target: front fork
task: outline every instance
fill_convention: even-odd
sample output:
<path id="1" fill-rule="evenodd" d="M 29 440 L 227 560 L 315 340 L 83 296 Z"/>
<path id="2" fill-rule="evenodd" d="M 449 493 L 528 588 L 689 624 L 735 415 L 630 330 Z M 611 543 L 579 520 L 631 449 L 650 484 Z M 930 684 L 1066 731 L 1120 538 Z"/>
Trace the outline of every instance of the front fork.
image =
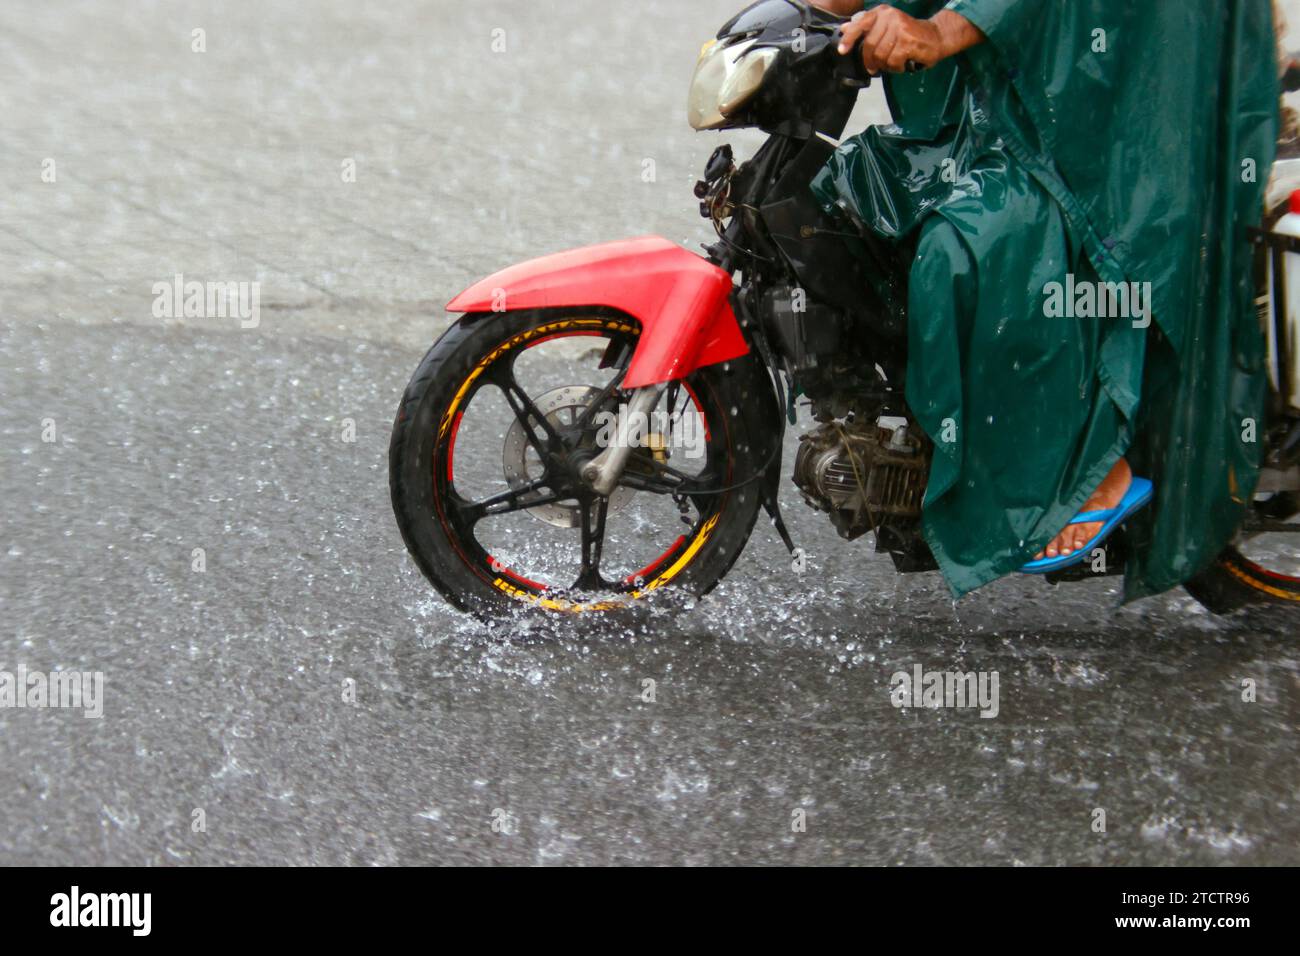
<path id="1" fill-rule="evenodd" d="M 634 448 L 630 442 L 619 440 L 605 448 L 582 468 L 581 477 L 597 494 L 607 497 L 617 487 Z M 757 482 L 757 490 L 779 536 L 789 552 L 794 555 L 797 550 L 781 515 L 778 498 L 782 461 L 781 448 L 777 447 L 771 451 L 763 474 L 750 476 L 736 486 Z M 631 399 L 620 412 L 620 426 L 616 435 L 628 434 L 624 427 L 625 422 L 643 420 L 650 416 L 666 388 L 668 383 L 659 383 L 634 390 Z M 772 426 L 773 440 L 779 445 L 783 442 L 785 431 L 785 416 L 780 397 L 783 391 L 778 380 L 771 383 L 772 389 L 757 400 L 762 409 L 759 413 Z M 771 353 L 760 330 L 752 333 L 754 343 L 767 368 L 777 375 Z M 746 414 L 753 414 L 754 410 L 746 408 Z"/>
<path id="2" fill-rule="evenodd" d="M 582 468 L 581 476 L 599 496 L 608 497 L 617 486 L 633 449 L 630 442 L 615 440 Z M 648 419 L 666 388 L 665 382 L 634 389 L 631 399 L 620 412 L 620 426 L 616 434 L 620 436 L 628 434 L 626 423 Z"/>

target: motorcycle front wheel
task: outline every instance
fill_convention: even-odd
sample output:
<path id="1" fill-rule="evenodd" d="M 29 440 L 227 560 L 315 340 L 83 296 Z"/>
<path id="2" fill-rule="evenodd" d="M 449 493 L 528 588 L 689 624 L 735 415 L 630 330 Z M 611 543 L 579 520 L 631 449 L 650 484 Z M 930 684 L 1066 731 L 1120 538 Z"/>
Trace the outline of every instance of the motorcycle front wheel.
<path id="1" fill-rule="evenodd" d="M 490 620 L 521 606 L 559 613 L 612 612 L 643 601 L 662 589 L 703 596 L 728 572 L 751 533 L 760 501 L 759 477 L 779 430 L 760 416 L 774 406 L 766 373 L 752 356 L 701 369 L 681 382 L 668 384 L 653 411 L 636 417 L 626 414 L 630 394 L 619 385 L 641 330 L 635 320 L 606 310 L 537 310 L 467 315 L 453 325 L 427 353 L 404 392 L 390 443 L 390 491 L 397 523 L 413 560 L 436 589 L 460 609 Z M 620 483 L 607 498 L 596 494 L 581 478 L 582 467 L 612 441 L 627 441 L 634 449 Z"/>

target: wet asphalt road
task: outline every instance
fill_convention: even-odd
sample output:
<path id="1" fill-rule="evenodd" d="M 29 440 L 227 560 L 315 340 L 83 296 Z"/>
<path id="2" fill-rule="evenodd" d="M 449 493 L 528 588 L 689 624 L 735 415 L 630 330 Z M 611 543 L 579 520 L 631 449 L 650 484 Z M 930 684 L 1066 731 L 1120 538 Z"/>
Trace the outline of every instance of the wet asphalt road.
<path id="1" fill-rule="evenodd" d="M 322 5 L 309 18 L 285 2 L 234 13 L 202 4 L 145 5 L 129 19 L 98 3 L 0 12 L 0 109 L 6 194 L 0 215 L 0 491 L 0 669 L 103 671 L 104 717 L 63 710 L 0 710 L 0 863 L 283 863 L 1300 863 L 1300 661 L 1292 621 L 1265 613 L 1216 620 L 1180 592 L 1121 609 L 1107 580 L 1054 591 L 1037 581 L 1003 580 L 954 606 L 937 576 L 902 577 L 787 496 L 788 518 L 811 563 L 798 577 L 762 522 L 730 577 L 691 613 L 628 626 L 523 620 L 492 631 L 446 607 L 407 560 L 387 503 L 387 431 L 405 380 L 446 321 L 438 305 L 475 277 L 516 259 L 585 242 L 655 231 L 691 245 L 704 238 L 688 187 L 717 138 L 689 133 L 681 117 L 684 83 L 699 44 L 732 12 L 732 4 L 681 0 L 627 9 L 599 3 Z M 920 662 L 926 669 L 999 672 L 1000 713 L 893 708 L 889 677 Z M 151 285 L 174 276 L 261 283 L 262 322 L 154 317 Z M 193 28 L 206 29 L 206 53 L 191 52 Z M 1242 701 L 1242 680 L 1256 681 L 1258 700 Z M 340 179 L 344 160 L 355 159 L 356 183 Z M 491 52 L 496 28 L 505 29 L 506 53 Z"/>

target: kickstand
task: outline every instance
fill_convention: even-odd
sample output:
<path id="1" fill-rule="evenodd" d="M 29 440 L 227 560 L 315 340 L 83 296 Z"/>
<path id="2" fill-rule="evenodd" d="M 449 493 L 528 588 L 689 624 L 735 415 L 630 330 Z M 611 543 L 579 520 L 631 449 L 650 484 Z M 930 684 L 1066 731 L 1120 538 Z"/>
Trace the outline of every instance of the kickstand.
<path id="1" fill-rule="evenodd" d="M 795 555 L 797 550 L 782 517 L 778 503 L 775 498 L 765 496 L 763 504 L 769 515 L 772 523 L 783 543 L 791 555 Z"/>
<path id="2" fill-rule="evenodd" d="M 788 400 L 779 370 L 760 326 L 755 337 L 755 343 L 766 366 L 772 370 L 772 381 L 776 394 L 776 402 L 781 413 L 779 419 L 780 425 L 775 439 L 778 444 L 767 473 L 763 476 L 761 486 L 762 504 L 779 536 L 791 555 L 795 555 L 797 550 L 782 517 L 778 500 L 782 460 L 782 449 L 788 420 L 791 425 L 798 421 L 795 413 L 793 388 L 789 394 Z"/>
<path id="3" fill-rule="evenodd" d="M 794 555 L 797 549 L 787 528 L 782 517 L 779 504 L 778 493 L 781 470 L 778 460 L 769 470 L 769 474 L 764 477 L 762 484 L 762 503 L 770 518 L 771 522 L 790 554 Z"/>

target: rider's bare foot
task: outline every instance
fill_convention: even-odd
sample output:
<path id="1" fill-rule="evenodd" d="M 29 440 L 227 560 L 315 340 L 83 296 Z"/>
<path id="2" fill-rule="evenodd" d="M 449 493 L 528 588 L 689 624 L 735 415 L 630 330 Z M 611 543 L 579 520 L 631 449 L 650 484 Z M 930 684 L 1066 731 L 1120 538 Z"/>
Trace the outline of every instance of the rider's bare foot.
<path id="1" fill-rule="evenodd" d="M 1111 509 L 1117 507 L 1130 486 L 1132 473 L 1125 459 L 1121 458 L 1112 469 L 1082 507 L 1081 512 Z M 1067 556 L 1079 549 L 1101 530 L 1102 522 L 1069 525 L 1036 556 L 1035 560 L 1047 557 Z"/>

